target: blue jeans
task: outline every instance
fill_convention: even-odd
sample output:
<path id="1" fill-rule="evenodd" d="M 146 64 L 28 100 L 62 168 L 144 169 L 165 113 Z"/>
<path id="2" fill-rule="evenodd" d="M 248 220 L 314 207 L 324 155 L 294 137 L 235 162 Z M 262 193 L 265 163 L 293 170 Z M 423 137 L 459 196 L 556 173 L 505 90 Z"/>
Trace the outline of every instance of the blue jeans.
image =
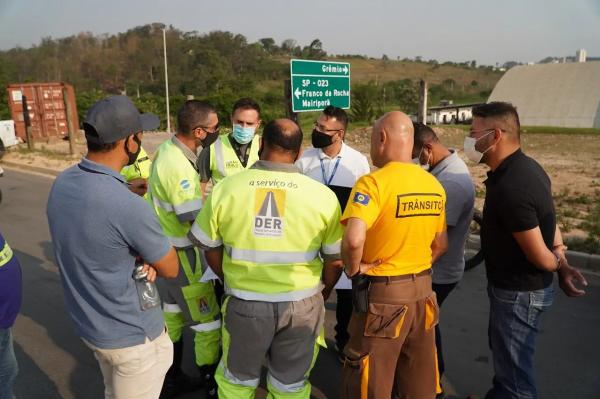
<path id="1" fill-rule="evenodd" d="M 488 284 L 488 294 L 490 302 L 489 328 L 488 332 L 490 348 L 492 352 L 495 375 L 493 381 L 493 386 L 486 395 L 485 399 L 536 399 L 537 395 L 533 365 L 535 342 L 542 313 L 552 305 L 554 294 L 554 288 L 551 284 L 548 288 L 532 291 L 516 291 L 501 289 Z"/>
<path id="2" fill-rule="evenodd" d="M 11 331 L 10 329 L 4 329 L 0 328 L 0 399 L 12 399 L 13 397 L 12 389 L 14 381 L 17 375 L 18 368 L 13 346 Z"/>

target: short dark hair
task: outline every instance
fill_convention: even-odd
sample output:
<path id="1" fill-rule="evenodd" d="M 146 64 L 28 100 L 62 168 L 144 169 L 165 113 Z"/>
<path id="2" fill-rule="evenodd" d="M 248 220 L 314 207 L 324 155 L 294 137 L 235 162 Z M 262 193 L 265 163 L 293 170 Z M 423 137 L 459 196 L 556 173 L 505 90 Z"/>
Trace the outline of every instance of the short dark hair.
<path id="1" fill-rule="evenodd" d="M 88 152 L 106 153 L 111 151 L 116 148 L 118 142 L 108 143 L 100 143 L 98 134 L 93 126 L 89 124 L 84 122 L 83 124 L 84 132 L 85 133 Z M 92 140 L 87 139 L 88 137 Z"/>
<path id="2" fill-rule="evenodd" d="M 333 106 L 327 106 L 322 112 L 323 114 L 329 118 L 334 118 L 343 124 L 344 128 L 344 130 L 346 130 L 348 123 L 348 117 L 346 112 L 341 108 Z"/>
<path id="3" fill-rule="evenodd" d="M 260 106 L 257 102 L 250 98 L 246 97 L 238 100 L 237 100 L 233 106 L 232 113 L 232 117 L 235 112 L 235 111 L 239 109 L 246 110 L 254 110 L 258 113 L 259 119 L 260 117 L 261 111 Z"/>
<path id="4" fill-rule="evenodd" d="M 472 113 L 474 117 L 487 118 L 494 118 L 503 121 L 507 126 L 512 125 L 516 131 L 512 133 L 520 134 L 520 122 L 516 107 L 514 107 L 511 103 L 505 102 L 491 102 L 473 108 Z"/>
<path id="5" fill-rule="evenodd" d="M 177 132 L 186 135 L 191 134 L 194 129 L 206 123 L 210 114 L 216 113 L 216 109 L 208 102 L 199 100 L 188 100 L 183 103 L 178 112 L 177 117 Z"/>
<path id="6" fill-rule="evenodd" d="M 413 122 L 414 130 L 414 148 L 420 150 L 424 144 L 431 142 L 439 142 L 439 138 L 433 129 L 423 123 L 419 122 Z"/>
<path id="7" fill-rule="evenodd" d="M 274 147 L 282 151 L 298 154 L 302 145 L 303 135 L 301 128 L 293 121 L 284 119 L 272 120 L 264 126 L 262 138 L 264 145 L 272 148 Z"/>

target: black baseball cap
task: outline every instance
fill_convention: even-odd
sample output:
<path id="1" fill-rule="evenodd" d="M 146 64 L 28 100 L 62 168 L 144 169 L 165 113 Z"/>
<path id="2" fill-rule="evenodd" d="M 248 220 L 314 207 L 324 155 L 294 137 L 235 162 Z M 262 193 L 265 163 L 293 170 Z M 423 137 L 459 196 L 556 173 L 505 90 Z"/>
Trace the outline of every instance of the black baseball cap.
<path id="1" fill-rule="evenodd" d="M 128 136 L 143 131 L 156 130 L 160 124 L 160 120 L 155 114 L 149 113 L 141 114 L 133 103 L 127 96 L 119 95 L 113 95 L 105 98 L 93 104 L 91 108 L 89 109 L 84 122 L 84 128 L 87 140 L 99 144 L 110 144 Z"/>

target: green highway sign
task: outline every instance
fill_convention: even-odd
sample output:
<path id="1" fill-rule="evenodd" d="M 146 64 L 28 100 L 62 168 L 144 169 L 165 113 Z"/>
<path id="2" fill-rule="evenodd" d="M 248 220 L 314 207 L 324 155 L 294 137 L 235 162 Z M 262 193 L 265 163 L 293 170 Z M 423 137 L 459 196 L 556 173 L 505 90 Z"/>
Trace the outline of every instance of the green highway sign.
<path id="1" fill-rule="evenodd" d="M 292 110 L 294 112 L 321 111 L 327 106 L 332 105 L 337 107 L 346 109 L 350 108 L 350 64 L 338 62 L 303 60 L 292 59 L 290 63 Z"/>

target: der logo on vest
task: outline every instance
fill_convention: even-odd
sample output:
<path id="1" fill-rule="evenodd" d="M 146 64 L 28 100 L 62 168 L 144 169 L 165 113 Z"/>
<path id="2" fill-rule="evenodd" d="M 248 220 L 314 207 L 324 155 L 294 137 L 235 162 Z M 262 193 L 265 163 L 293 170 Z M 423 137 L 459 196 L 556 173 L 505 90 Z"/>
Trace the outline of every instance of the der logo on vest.
<path id="1" fill-rule="evenodd" d="M 255 213 L 254 224 L 254 235 L 265 237 L 283 237 L 285 202 L 285 191 L 276 189 L 257 189 L 255 196 L 255 205 L 254 209 Z"/>

